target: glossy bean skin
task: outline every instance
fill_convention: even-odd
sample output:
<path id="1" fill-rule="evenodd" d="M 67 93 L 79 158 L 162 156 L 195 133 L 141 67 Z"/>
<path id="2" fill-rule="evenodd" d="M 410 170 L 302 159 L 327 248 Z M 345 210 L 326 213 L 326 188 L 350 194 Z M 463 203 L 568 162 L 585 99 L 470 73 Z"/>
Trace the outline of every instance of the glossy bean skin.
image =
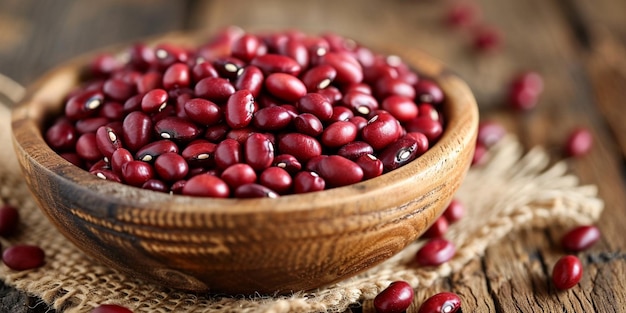
<path id="1" fill-rule="evenodd" d="M 98 148 L 97 143 L 96 134 L 92 133 L 87 133 L 82 135 L 77 139 L 76 144 L 76 153 L 83 159 L 89 161 L 96 161 L 102 158 L 103 155 Z"/>
<path id="2" fill-rule="evenodd" d="M 214 155 L 216 147 L 216 144 L 206 141 L 202 140 L 198 140 L 191 143 L 185 147 L 181 153 L 181 155 L 186 161 L 189 165 L 194 166 L 212 166 L 214 163 Z"/>
<path id="3" fill-rule="evenodd" d="M 381 108 L 387 111 L 391 114 L 398 120 L 401 122 L 407 122 L 417 117 L 419 112 L 418 107 L 411 99 L 403 96 L 395 95 L 391 95 L 393 96 L 386 97 L 381 104 Z"/>
<path id="4" fill-rule="evenodd" d="M 98 117 L 93 117 L 80 120 L 75 123 L 75 128 L 78 133 L 81 134 L 93 132 L 96 132 L 99 127 L 107 125 L 109 123 L 109 119 L 104 117 L 96 116 Z"/>
<path id="5" fill-rule="evenodd" d="M 595 244 L 601 237 L 600 232 L 598 228 L 592 225 L 582 225 L 573 228 L 563 235 L 560 242 L 562 247 L 567 251 L 576 252 L 582 251 L 586 250 Z"/>
<path id="6" fill-rule="evenodd" d="M 353 111 L 365 116 L 378 109 L 379 107 L 378 101 L 372 95 L 358 91 L 352 91 L 344 94 L 344 96 L 342 99 L 342 104 L 349 108 Z"/>
<path id="7" fill-rule="evenodd" d="M 62 151 L 73 150 L 75 146 L 78 136 L 77 132 L 72 123 L 65 119 L 60 119 L 51 126 L 46 132 L 45 137 L 46 141 L 54 150 L 58 151 Z"/>
<path id="8" fill-rule="evenodd" d="M 461 301 L 460 297 L 456 294 L 451 292 L 442 292 L 432 296 L 425 301 L 419 308 L 418 313 L 453 313 L 458 312 L 461 307 Z"/>
<path id="9" fill-rule="evenodd" d="M 401 134 L 401 127 L 397 120 L 394 117 L 387 113 L 379 113 L 370 119 L 367 124 L 362 130 L 361 135 L 364 141 L 371 145 L 376 150 L 380 150 L 400 138 Z"/>
<path id="10" fill-rule="evenodd" d="M 148 144 L 140 148 L 135 154 L 135 158 L 142 161 L 147 162 L 151 162 L 155 160 L 159 155 L 170 152 L 178 153 L 179 150 L 177 145 L 171 140 L 164 139 L 162 140 L 156 141 Z"/>
<path id="11" fill-rule="evenodd" d="M 7 237 L 13 235 L 17 229 L 20 218 L 19 211 L 13 206 L 6 204 L 0 207 L 0 236 Z"/>
<path id="12" fill-rule="evenodd" d="M 246 90 L 239 90 L 229 97 L 224 113 L 224 117 L 227 124 L 232 128 L 242 128 L 248 126 L 252 121 L 253 115 L 256 110 L 255 100 L 250 91 Z"/>
<path id="13" fill-rule="evenodd" d="M 228 100 L 231 95 L 235 93 L 235 87 L 226 79 L 219 77 L 207 77 L 197 82 L 194 88 L 194 91 L 197 97 L 203 98 L 216 103 L 223 103 Z"/>
<path id="14" fill-rule="evenodd" d="M 337 74 L 336 70 L 330 65 L 323 64 L 309 69 L 302 76 L 302 80 L 306 87 L 309 92 L 316 92 L 317 90 L 324 89 L 330 85 L 334 80 Z"/>
<path id="15" fill-rule="evenodd" d="M 189 170 L 189 167 L 186 161 L 182 156 L 177 153 L 170 152 L 159 155 L 154 162 L 154 167 L 157 175 L 162 179 L 169 182 L 174 182 L 182 179 L 186 177 Z"/>
<path id="16" fill-rule="evenodd" d="M 416 99 L 423 103 L 438 104 L 442 103 L 444 100 L 444 94 L 440 87 L 434 82 L 430 80 L 422 79 L 415 85 Z"/>
<path id="17" fill-rule="evenodd" d="M 191 77 L 190 70 L 187 64 L 181 63 L 176 63 L 169 66 L 163 75 L 163 86 L 165 89 L 184 88 L 189 86 Z"/>
<path id="18" fill-rule="evenodd" d="M 244 61 L 248 62 L 258 55 L 262 50 L 263 43 L 258 37 L 251 34 L 245 34 L 234 41 L 232 45 L 231 52 L 233 56 Z"/>
<path id="19" fill-rule="evenodd" d="M 443 132 L 443 127 L 440 121 L 437 121 L 427 118 L 418 117 L 412 120 L 411 120 L 405 124 L 405 127 L 408 132 L 418 132 L 424 134 L 428 138 L 429 142 L 435 142 L 439 139 Z"/>
<path id="20" fill-rule="evenodd" d="M 182 189 L 182 194 L 190 196 L 206 197 L 225 198 L 230 195 L 230 189 L 226 183 L 221 179 L 215 176 L 208 174 L 199 174 L 187 180 Z"/>
<path id="21" fill-rule="evenodd" d="M 388 145 L 378 156 L 384 166 L 385 171 L 390 171 L 398 168 L 410 162 L 415 159 L 418 155 L 418 149 L 417 142 L 412 139 L 408 138 L 401 138 L 396 141 Z"/>
<path id="22" fill-rule="evenodd" d="M 552 281 L 555 287 L 560 290 L 564 290 L 572 288 L 579 283 L 582 277 L 583 269 L 581 261 L 574 255 L 567 255 L 562 257 L 558 260 L 554 266 L 552 273 Z"/>
<path id="23" fill-rule="evenodd" d="M 77 120 L 85 118 L 92 116 L 96 114 L 97 110 L 104 102 L 105 97 L 103 93 L 94 89 L 93 91 L 86 91 L 72 97 L 66 102 L 65 109 L 65 116 L 72 120 Z"/>
<path id="24" fill-rule="evenodd" d="M 276 192 L 265 186 L 259 184 L 253 183 L 245 184 L 240 186 L 235 190 L 234 194 L 236 198 L 264 198 L 262 197 L 271 198 L 276 198 L 280 196 Z"/>
<path id="25" fill-rule="evenodd" d="M 255 171 L 249 164 L 242 163 L 238 163 L 232 165 L 227 168 L 221 173 L 220 177 L 223 181 L 227 183 L 230 188 L 234 190 L 238 187 L 245 184 L 255 183 L 257 180 L 257 175 Z"/>
<path id="26" fill-rule="evenodd" d="M 273 73 L 266 77 L 265 82 L 265 87 L 270 94 L 278 98 L 291 102 L 295 102 L 306 94 L 307 90 L 304 84 L 295 76 L 289 74 L 283 73 Z"/>
<path id="27" fill-rule="evenodd" d="M 277 155 L 274 159 L 273 166 L 285 169 L 288 173 L 292 174 L 292 175 L 298 172 L 302 169 L 302 165 L 294 156 L 287 154 L 282 154 L 281 155 Z"/>
<path id="28" fill-rule="evenodd" d="M 253 123 L 255 127 L 265 131 L 273 131 L 280 130 L 286 128 L 290 124 L 294 117 L 290 113 L 286 108 L 279 106 L 269 107 L 258 110 L 254 115 Z"/>
<path id="29" fill-rule="evenodd" d="M 336 70 L 337 74 L 335 79 L 338 83 L 343 84 L 349 84 L 360 83 L 363 79 L 363 70 L 359 62 L 350 55 L 346 53 L 334 52 L 330 52 L 325 54 L 321 57 L 320 64 L 326 64 L 332 66 Z"/>
<path id="30" fill-rule="evenodd" d="M 262 71 L 258 67 L 250 65 L 242 69 L 238 75 L 235 81 L 235 85 L 236 90 L 249 90 L 254 98 L 258 97 L 261 92 L 265 78 Z"/>
<path id="31" fill-rule="evenodd" d="M 168 185 L 163 182 L 162 180 L 155 179 L 151 179 L 147 181 L 140 187 L 143 189 L 161 192 L 167 193 L 170 189 Z"/>
<path id="32" fill-rule="evenodd" d="M 22 271 L 37 268 L 43 266 L 45 262 L 45 253 L 40 247 L 32 245 L 14 245 L 4 250 L 2 254 L 2 259 L 5 265 L 11 269 L 17 271 Z"/>
<path id="33" fill-rule="evenodd" d="M 374 150 L 371 145 L 363 141 L 355 141 L 348 143 L 341 147 L 337 152 L 338 155 L 342 156 L 351 160 L 355 160 L 361 156 L 367 154 L 373 154 Z"/>
<path id="34" fill-rule="evenodd" d="M 376 295 L 373 302 L 374 307 L 378 313 L 403 313 L 411 304 L 414 297 L 414 290 L 406 281 L 394 281 L 386 288 Z"/>
<path id="35" fill-rule="evenodd" d="M 155 113 L 164 110 L 167 105 L 167 102 L 169 98 L 167 91 L 160 89 L 152 89 L 145 94 L 142 99 L 141 104 L 141 109 L 146 113 Z"/>
<path id="36" fill-rule="evenodd" d="M 310 113 L 314 115 L 318 118 L 323 121 L 327 121 L 332 117 L 333 111 L 333 107 L 331 103 L 328 98 L 319 93 L 308 93 L 299 99 L 296 105 L 296 107 L 300 112 L 305 113 Z"/>
<path id="37" fill-rule="evenodd" d="M 363 180 L 370 179 L 382 175 L 384 168 L 383 162 L 379 159 L 373 155 L 368 153 L 369 154 L 364 154 L 358 157 L 355 161 L 358 166 L 363 170 Z"/>
<path id="38" fill-rule="evenodd" d="M 195 64 L 194 64 L 192 68 L 191 69 L 191 73 L 193 80 L 197 82 L 205 78 L 211 77 L 215 78 L 219 77 L 219 75 L 217 71 L 214 67 L 210 62 L 200 62 Z"/>
<path id="39" fill-rule="evenodd" d="M 418 264 L 424 266 L 436 266 L 444 263 L 450 260 L 454 256 L 456 252 L 456 248 L 451 242 L 441 238 L 436 238 L 430 240 L 419 249 L 416 254 L 415 259 Z"/>
<path id="40" fill-rule="evenodd" d="M 293 190 L 295 194 L 319 191 L 324 190 L 326 185 L 324 179 L 314 172 L 306 171 L 300 171 L 294 176 L 293 183 Z"/>
<path id="41" fill-rule="evenodd" d="M 448 229 L 449 225 L 449 224 L 445 216 L 440 216 L 440 217 L 436 219 L 434 223 L 423 233 L 421 237 L 424 238 L 443 238 Z"/>
<path id="42" fill-rule="evenodd" d="M 136 151 L 150 142 L 152 138 L 153 123 L 149 116 L 143 112 L 139 111 L 135 111 L 126 116 L 123 122 L 123 140 L 125 147 L 132 151 Z"/>
<path id="43" fill-rule="evenodd" d="M 185 114 L 191 120 L 200 125 L 209 126 L 213 125 L 217 123 L 221 120 L 223 116 L 221 108 L 216 104 L 208 100 L 200 98 L 193 98 L 185 102 L 183 106 Z"/>
<path id="44" fill-rule="evenodd" d="M 273 166 L 267 168 L 260 174 L 259 179 L 259 183 L 264 186 L 280 194 L 285 194 L 291 190 L 292 184 L 292 178 L 286 170 L 282 168 Z"/>
<path id="45" fill-rule="evenodd" d="M 188 142 L 196 138 L 201 134 L 201 130 L 193 123 L 187 120 L 175 116 L 171 116 L 163 119 L 155 123 L 154 127 L 156 132 L 161 138 L 165 139 L 169 139 L 180 142 Z"/>
<path id="46" fill-rule="evenodd" d="M 462 202 L 457 199 L 453 199 L 448 205 L 444 211 L 443 215 L 447 220 L 450 223 L 454 223 L 458 221 L 465 215 L 466 209 Z"/>
<path id="47" fill-rule="evenodd" d="M 122 177 L 125 183 L 133 186 L 140 187 L 147 181 L 155 177 L 154 169 L 151 165 L 146 162 L 134 160 L 126 163 L 122 165 Z"/>
<path id="48" fill-rule="evenodd" d="M 288 74 L 292 76 L 297 76 L 301 72 L 302 68 L 295 60 L 290 57 L 278 54 L 266 54 L 258 56 L 251 60 L 250 64 L 256 66 L 262 70 L 266 75 L 270 75 L 274 73 L 283 73 Z"/>
<path id="49" fill-rule="evenodd" d="M 237 140 L 231 139 L 226 139 L 217 144 L 214 157 L 216 166 L 221 169 L 225 169 L 234 164 L 241 162 L 242 156 L 241 150 L 241 146 Z"/>
<path id="50" fill-rule="evenodd" d="M 112 128 L 105 126 L 101 126 L 96 133 L 96 143 L 97 147 L 104 157 L 110 159 L 115 150 L 122 148 L 122 139 Z"/>
<path id="51" fill-rule="evenodd" d="M 320 120 L 314 114 L 308 113 L 302 113 L 294 118 L 293 124 L 297 132 L 313 137 L 320 135 L 323 131 L 324 126 Z"/>
<path id="52" fill-rule="evenodd" d="M 250 165 L 254 170 L 261 171 L 267 168 L 272 164 L 274 157 L 274 147 L 270 140 L 264 135 L 259 133 L 254 133 L 248 137 L 245 143 L 244 150 L 244 155 L 246 163 Z"/>
<path id="53" fill-rule="evenodd" d="M 386 77 L 382 77 L 377 80 L 375 85 L 376 91 L 377 96 L 382 99 L 391 96 L 400 96 L 408 98 L 412 100 L 416 97 L 416 91 L 414 87 L 410 84 L 398 78 Z"/>
<path id="54" fill-rule="evenodd" d="M 327 126 L 324 130 L 321 136 L 321 142 L 324 146 L 334 148 L 340 147 L 352 142 L 357 138 L 358 132 L 357 127 L 353 124 L 347 121 L 337 121 Z"/>
<path id="55" fill-rule="evenodd" d="M 338 187 L 353 184 L 359 182 L 363 179 L 363 170 L 354 162 L 346 158 L 336 155 L 331 155 L 322 159 L 317 166 L 317 172 L 325 181 L 329 186 Z"/>
<path id="56" fill-rule="evenodd" d="M 124 148 L 119 148 L 113 152 L 111 156 L 109 161 L 112 171 L 117 175 L 121 177 L 122 175 L 122 168 L 124 164 L 134 159 L 132 153 L 128 150 Z"/>
<path id="57" fill-rule="evenodd" d="M 305 162 L 313 157 L 321 155 L 322 151 L 322 148 L 319 142 L 313 137 L 298 133 L 288 133 L 280 138 L 278 142 L 278 148 L 281 154 L 289 154 L 294 156 L 299 162 Z"/>

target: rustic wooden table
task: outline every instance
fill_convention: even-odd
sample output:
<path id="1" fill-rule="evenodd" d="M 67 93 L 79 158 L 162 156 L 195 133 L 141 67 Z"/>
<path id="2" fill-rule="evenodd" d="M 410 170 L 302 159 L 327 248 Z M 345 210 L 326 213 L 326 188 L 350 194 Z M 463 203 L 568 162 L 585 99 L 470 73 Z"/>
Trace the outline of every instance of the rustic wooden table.
<path id="1" fill-rule="evenodd" d="M 579 285 L 566 292 L 557 292 L 549 283 L 549 269 L 562 254 L 558 246 L 558 236 L 563 230 L 556 227 L 544 231 L 530 230 L 510 235 L 503 241 L 487 250 L 484 257 L 468 265 L 465 270 L 428 288 L 418 290 L 418 299 L 445 289 L 462 295 L 464 312 L 626 312 L 626 243 L 622 228 L 626 221 L 626 207 L 624 159 L 626 155 L 626 31 L 626 0 L 526 0 L 464 0 L 450 1 L 402 0 L 300 1 L 278 0 L 261 1 L 225 0 L 201 1 L 74 1 L 0 0 L 0 72 L 26 85 L 55 65 L 80 53 L 114 43 L 128 41 L 173 30 L 195 30 L 210 31 L 226 25 L 238 25 L 248 30 L 298 28 L 313 32 L 330 30 L 368 44 L 422 49 L 447 63 L 469 82 L 478 99 L 482 118 L 499 120 L 527 146 L 544 145 L 555 160 L 560 158 L 563 140 L 575 126 L 590 127 L 596 144 L 588 156 L 568 161 L 571 170 L 584 184 L 596 184 L 606 207 L 598 223 L 603 235 L 602 240 L 588 251 L 579 254 L 586 272 Z M 482 10 L 481 23 L 496 27 L 503 35 L 504 45 L 497 53 L 482 54 L 471 50 L 471 30 L 452 30 L 441 23 L 449 7 L 459 1 L 474 4 Z M 545 89 L 535 110 L 521 114 L 507 110 L 503 100 L 505 89 L 512 76 L 522 70 L 536 70 L 544 76 Z M 44 303 L 2 284 L 0 288 L 0 312 L 52 312 Z M 354 311 L 373 312 L 372 303 L 366 302 Z"/>

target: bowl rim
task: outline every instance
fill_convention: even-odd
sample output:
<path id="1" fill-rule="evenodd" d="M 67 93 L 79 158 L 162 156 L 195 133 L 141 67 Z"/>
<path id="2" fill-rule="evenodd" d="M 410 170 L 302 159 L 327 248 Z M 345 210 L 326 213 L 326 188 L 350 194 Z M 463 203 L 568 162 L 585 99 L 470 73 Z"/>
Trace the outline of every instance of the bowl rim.
<path id="1" fill-rule="evenodd" d="M 354 184 L 311 193 L 283 195 L 277 198 L 256 198 L 248 199 L 197 197 L 158 192 L 110 181 L 103 180 L 75 166 L 63 158 L 49 147 L 43 138 L 45 115 L 44 110 L 36 108 L 62 108 L 62 101 L 49 101 L 50 83 L 58 81 L 66 90 L 56 98 L 66 95 L 78 82 L 79 71 L 93 56 L 103 52 L 121 52 L 123 48 L 128 47 L 129 43 L 96 50 L 74 58 L 61 64 L 48 72 L 27 88 L 27 96 L 13 108 L 11 125 L 14 148 L 20 151 L 28 158 L 47 171 L 49 175 L 55 175 L 94 197 L 105 197 L 107 202 L 128 203 L 131 196 L 136 208 L 153 210 L 155 204 L 172 204 L 159 209 L 175 212 L 200 213 L 216 213 L 233 215 L 266 212 L 303 212 L 330 209 L 342 203 L 344 208 L 358 198 L 366 194 L 384 196 L 386 192 L 394 188 L 399 188 L 415 179 L 427 179 L 424 169 L 442 167 L 442 162 L 455 161 L 447 158 L 444 152 L 451 147 L 456 147 L 453 151 L 460 153 L 465 146 L 475 144 L 478 123 L 478 107 L 475 99 L 467 84 L 456 74 L 448 69 L 441 61 L 418 50 L 397 49 L 393 52 L 416 69 L 418 73 L 437 82 L 444 92 L 446 99 L 443 104 L 445 123 L 442 137 L 422 155 L 404 166 L 377 177 Z M 161 42 L 182 43 L 197 46 L 204 34 L 194 33 L 174 32 L 139 41 L 152 45 Z M 350 208 L 358 212 L 361 208 Z M 27 141 L 30 145 L 25 147 Z"/>

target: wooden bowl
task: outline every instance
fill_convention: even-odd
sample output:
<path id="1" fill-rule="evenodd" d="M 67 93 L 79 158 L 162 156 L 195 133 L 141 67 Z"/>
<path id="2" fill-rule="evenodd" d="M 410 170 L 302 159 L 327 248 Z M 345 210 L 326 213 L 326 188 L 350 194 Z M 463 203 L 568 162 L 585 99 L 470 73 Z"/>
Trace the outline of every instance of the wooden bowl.
<path id="1" fill-rule="evenodd" d="M 150 191 L 100 179 L 64 160 L 47 145 L 42 136 L 44 123 L 62 112 L 64 96 L 77 84 L 80 71 L 90 56 L 79 58 L 55 69 L 29 88 L 27 96 L 13 112 L 12 122 L 14 147 L 26 181 L 39 205 L 59 231 L 83 251 L 97 260 L 126 274 L 170 287 L 200 292 L 213 292 L 233 294 L 270 294 L 313 289 L 357 274 L 389 258 L 418 238 L 444 210 L 462 181 L 470 165 L 477 133 L 478 111 L 473 95 L 465 83 L 434 59 L 417 51 L 410 51 L 401 56 L 423 75 L 432 77 L 443 89 L 447 98 L 443 110 L 446 122 L 443 136 L 429 151 L 409 164 L 376 178 L 352 185 L 320 192 L 285 196 L 275 199 L 211 199 L 168 194 Z M 195 36 L 179 35 L 163 37 L 163 41 L 182 43 L 199 42 Z"/>

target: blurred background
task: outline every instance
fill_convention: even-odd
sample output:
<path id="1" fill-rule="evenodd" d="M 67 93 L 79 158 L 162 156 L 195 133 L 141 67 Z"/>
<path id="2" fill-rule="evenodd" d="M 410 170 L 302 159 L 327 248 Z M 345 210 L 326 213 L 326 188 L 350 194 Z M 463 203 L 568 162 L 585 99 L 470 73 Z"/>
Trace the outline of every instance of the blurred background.
<path id="1" fill-rule="evenodd" d="M 588 270 L 593 276 L 584 286 L 565 295 L 544 297 L 536 296 L 532 284 L 518 281 L 547 274 L 541 271 L 543 255 L 551 255 L 550 245 L 557 231 L 515 233 L 505 242 L 488 250 L 483 260 L 470 265 L 468 272 L 457 275 L 433 288 L 453 290 L 466 295 L 468 311 L 532 311 L 539 307 L 544 311 L 619 311 L 626 307 L 626 286 L 622 279 L 626 274 L 626 245 L 621 231 L 626 220 L 626 209 L 624 157 L 626 153 L 626 21 L 626 1 L 620 0 L 351 0 L 318 0 L 314 1 L 268 0 L 264 1 L 218 0 L 203 1 L 137 0 L 79 1 L 0 0 L 0 72 L 27 86 L 53 67 L 82 53 L 119 43 L 132 43 L 147 37 L 174 31 L 194 31 L 208 34 L 229 25 L 236 25 L 250 31 L 296 28 L 312 33 L 331 31 L 370 46 L 407 54 L 413 49 L 420 49 L 443 61 L 468 82 L 479 102 L 482 120 L 495 120 L 518 137 L 525 147 L 544 146 L 555 160 L 561 159 L 564 140 L 575 127 L 584 127 L 590 130 L 595 140 L 593 150 L 583 158 L 568 161 L 571 171 L 586 184 L 596 184 L 607 206 L 600 222 L 605 239 L 587 256 Z M 533 109 L 523 111 L 512 110 L 506 97 L 512 78 L 523 71 L 535 71 L 543 78 L 544 90 Z M 31 308 L 16 307 L 10 312 L 47 312 L 46 308 L 22 293 L 3 287 L 0 292 L 0 303 L 32 303 Z"/>

